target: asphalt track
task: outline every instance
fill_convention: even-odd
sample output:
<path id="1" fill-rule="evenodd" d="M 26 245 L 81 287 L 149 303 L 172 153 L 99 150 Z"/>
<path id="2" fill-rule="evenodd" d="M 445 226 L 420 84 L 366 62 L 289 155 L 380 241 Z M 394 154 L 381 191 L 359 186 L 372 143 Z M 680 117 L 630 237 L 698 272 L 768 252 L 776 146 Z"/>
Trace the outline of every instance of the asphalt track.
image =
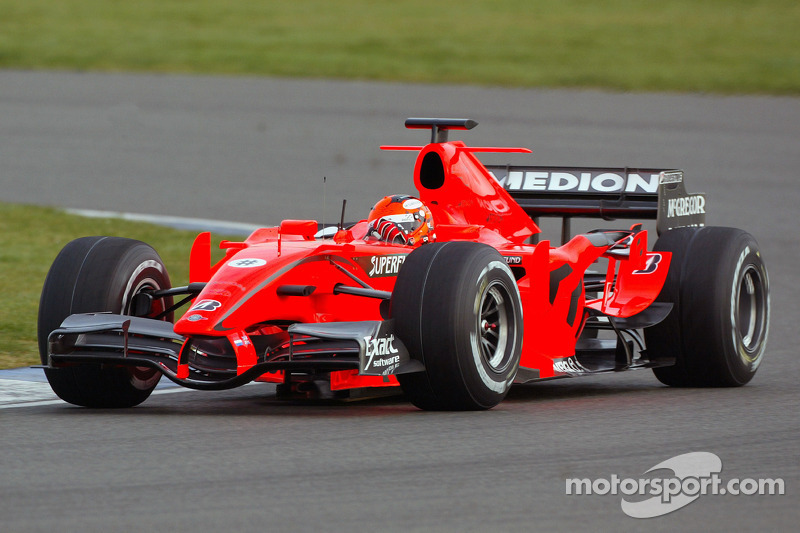
<path id="1" fill-rule="evenodd" d="M 286 217 L 305 218 L 337 218 L 342 198 L 347 198 L 352 220 L 364 216 L 370 204 L 387 192 L 409 192 L 413 154 L 379 152 L 379 144 L 422 144 L 425 133 L 403 130 L 405 116 L 470 116 L 482 124 L 462 137 L 472 145 L 527 146 L 535 152 L 528 159 L 542 164 L 677 167 L 685 169 L 689 190 L 708 192 L 709 224 L 741 226 L 757 237 L 770 270 L 773 311 L 768 353 L 752 384 L 736 389 L 668 389 L 646 371 L 518 387 L 499 407 L 483 413 L 424 413 L 395 398 L 346 403 L 276 402 L 268 385 L 253 385 L 231 392 L 158 394 L 135 409 L 92 411 L 49 402 L 0 410 L 0 528 L 4 531 L 96 531 L 123 530 L 442 531 L 613 530 L 795 531 L 800 517 L 800 449 L 797 265 L 800 251 L 796 220 L 800 203 L 800 100 L 787 98 L 648 95 L 207 77 L 0 72 L 0 191 L 4 201 L 269 224 Z M 707 451 L 722 458 L 722 478 L 783 478 L 785 496 L 706 496 L 671 514 L 646 520 L 627 517 L 620 508 L 621 495 L 566 496 L 566 478 L 640 478 L 652 466 L 681 453 Z"/>

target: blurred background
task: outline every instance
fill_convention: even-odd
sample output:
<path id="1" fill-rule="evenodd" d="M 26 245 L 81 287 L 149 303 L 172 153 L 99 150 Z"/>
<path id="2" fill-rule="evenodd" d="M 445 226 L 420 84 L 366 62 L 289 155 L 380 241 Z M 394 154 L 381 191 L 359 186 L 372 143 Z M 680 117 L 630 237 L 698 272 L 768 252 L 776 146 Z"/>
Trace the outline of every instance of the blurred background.
<path id="1" fill-rule="evenodd" d="M 531 529 L 693 531 L 797 530 L 800 474 L 798 401 L 800 288 L 797 279 L 800 149 L 800 3 L 795 0 L 0 0 L 0 369 L 0 389 L 12 403 L 24 385 L 34 391 L 32 404 L 0 405 L 0 518 L 2 531 L 256 531 L 526 531 Z M 229 391 L 156 395 L 135 410 L 85 410 L 56 402 L 39 369 L 22 368 L 39 363 L 36 326 L 39 294 L 51 262 L 66 242 L 84 235 L 116 235 L 144 240 L 160 251 L 175 286 L 188 282 L 188 253 L 198 229 L 220 219 L 243 226 L 215 226 L 213 239 L 240 239 L 247 227 L 278 224 L 283 217 L 337 221 L 343 198 L 348 200 L 347 220 L 358 220 L 386 193 L 412 193 L 413 152 L 381 152 L 381 144 L 421 145 L 429 136 L 402 128 L 407 116 L 470 117 L 481 123 L 474 130 L 451 135 L 471 145 L 527 147 L 534 153 L 524 156 L 481 155 L 486 163 L 683 168 L 689 191 L 708 193 L 708 224 L 742 227 L 757 237 L 770 272 L 773 312 L 767 357 L 753 382 L 739 389 L 667 389 L 647 371 L 517 386 L 502 404 L 488 413 L 423 413 L 401 400 L 327 404 L 280 404 L 266 384 Z M 649 477 L 648 469 L 674 455 L 701 449 L 720 454 L 728 477 L 785 477 L 786 496 L 708 497 L 668 516 L 639 523 L 620 512 L 620 496 L 564 498 L 564 478 Z M 64 208 L 116 213 L 89 219 Z M 162 225 L 177 216 L 192 232 Z"/>

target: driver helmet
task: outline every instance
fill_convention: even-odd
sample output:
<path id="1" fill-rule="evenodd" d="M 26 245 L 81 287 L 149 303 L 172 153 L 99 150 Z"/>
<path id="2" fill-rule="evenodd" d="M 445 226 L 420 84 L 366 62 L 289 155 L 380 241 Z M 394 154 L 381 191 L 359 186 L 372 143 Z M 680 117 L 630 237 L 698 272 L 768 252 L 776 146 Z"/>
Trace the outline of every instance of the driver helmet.
<path id="1" fill-rule="evenodd" d="M 384 197 L 371 209 L 368 219 L 368 225 L 367 237 L 389 243 L 409 245 L 418 245 L 435 241 L 433 218 L 430 210 L 417 198 L 406 195 L 393 195 Z"/>

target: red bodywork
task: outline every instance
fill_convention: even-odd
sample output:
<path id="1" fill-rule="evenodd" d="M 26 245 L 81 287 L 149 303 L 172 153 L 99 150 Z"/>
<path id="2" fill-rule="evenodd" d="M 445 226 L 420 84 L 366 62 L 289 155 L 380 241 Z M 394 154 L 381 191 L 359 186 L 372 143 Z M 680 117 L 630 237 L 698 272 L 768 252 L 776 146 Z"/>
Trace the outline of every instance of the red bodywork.
<path id="1" fill-rule="evenodd" d="M 524 381 L 526 375 L 548 378 L 565 374 L 554 370 L 554 360 L 573 356 L 589 310 L 613 317 L 630 317 L 646 309 L 655 300 L 665 280 L 671 258 L 668 253 L 647 252 L 647 231 L 630 231 L 616 241 L 598 245 L 589 235 L 577 235 L 560 247 L 552 247 L 549 241 L 529 243 L 540 229 L 474 155 L 478 152 L 530 152 L 526 149 L 468 148 L 461 142 L 433 142 L 421 148 L 387 147 L 383 149 L 419 150 L 413 176 L 419 197 L 433 212 L 438 241 L 462 240 L 485 243 L 497 249 L 506 259 L 518 281 L 524 315 L 524 340 L 518 381 Z M 333 239 L 316 240 L 317 221 L 284 221 L 279 228 L 258 229 L 243 242 L 222 242 L 225 258 L 211 266 L 209 233 L 198 235 L 191 253 L 191 282 L 208 282 L 184 316 L 174 325 L 175 332 L 188 338 L 226 337 L 235 350 L 237 374 L 244 373 L 258 362 L 253 342 L 258 336 L 278 333 L 292 323 L 346 322 L 382 319 L 380 300 L 333 292 L 337 284 L 366 286 L 379 291 L 392 291 L 402 261 L 415 248 L 364 240 L 367 222 L 361 221 L 348 230 L 340 230 Z M 361 376 L 356 369 L 330 372 L 331 389 L 398 385 L 395 376 Z M 586 270 L 604 256 L 609 260 L 603 290 L 597 299 L 586 301 L 583 282 Z M 281 294 L 278 288 L 288 286 L 315 287 L 310 294 Z M 284 380 L 283 371 L 264 373 L 258 380 L 280 382 Z M 190 370 L 185 360 L 178 367 L 178 378 L 186 378 Z"/>

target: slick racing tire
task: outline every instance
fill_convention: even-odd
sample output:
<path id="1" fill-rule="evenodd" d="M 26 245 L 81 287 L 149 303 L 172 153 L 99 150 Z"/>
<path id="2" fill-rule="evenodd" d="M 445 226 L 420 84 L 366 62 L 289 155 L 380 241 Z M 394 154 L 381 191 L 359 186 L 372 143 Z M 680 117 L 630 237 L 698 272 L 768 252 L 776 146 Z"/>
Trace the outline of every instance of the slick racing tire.
<path id="1" fill-rule="evenodd" d="M 653 368 L 656 377 L 663 383 L 672 386 L 742 386 L 752 379 L 764 355 L 770 318 L 770 303 L 768 274 L 757 244 L 751 235 L 739 229 L 718 227 L 681 228 L 668 231 L 659 238 L 654 250 L 672 252 L 670 271 L 658 300 L 673 303 L 673 310 L 663 322 L 645 330 L 647 349 L 651 359 L 674 358 L 675 366 Z"/>
<path id="2" fill-rule="evenodd" d="M 404 392 L 415 406 L 427 410 L 480 410 L 495 407 L 506 395 L 518 370 L 523 338 L 522 306 L 515 278 L 501 255 L 490 246 L 469 242 L 448 242 L 423 245 L 408 256 L 401 269 L 391 298 L 391 315 L 395 322 L 396 332 L 414 358 L 423 363 L 425 372 L 397 375 Z"/>
<path id="3" fill-rule="evenodd" d="M 170 279 L 161 258 L 149 245 L 135 240 L 112 237 L 84 237 L 71 242 L 64 247 L 55 260 L 46 278 L 40 300 L 38 320 L 38 340 L 41 362 L 48 366 L 48 337 L 70 314 L 96 312 L 110 312 L 118 314 L 131 314 L 132 296 L 144 290 L 171 289 Z M 156 369 L 92 364 L 81 364 L 56 368 L 45 368 L 45 373 L 54 392 L 63 400 L 76 405 L 95 408 L 132 407 L 147 399 L 162 375 Z M 154 301 L 150 316 L 156 316 L 173 304 L 170 298 Z M 166 320 L 172 321 L 172 316 L 166 316 Z"/>

